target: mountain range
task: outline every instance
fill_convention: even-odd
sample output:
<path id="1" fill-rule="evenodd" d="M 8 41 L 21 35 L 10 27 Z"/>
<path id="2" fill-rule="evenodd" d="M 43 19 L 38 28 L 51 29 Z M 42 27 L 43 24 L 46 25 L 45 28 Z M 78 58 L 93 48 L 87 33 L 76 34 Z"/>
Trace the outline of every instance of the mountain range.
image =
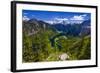
<path id="1" fill-rule="evenodd" d="M 66 34 L 75 36 L 86 35 L 90 35 L 90 34 L 91 29 L 90 31 L 91 27 L 90 29 L 91 24 L 90 26 L 91 22 L 90 20 L 86 20 L 82 22 L 79 23 L 79 21 L 75 21 L 78 22 L 76 24 L 74 20 L 73 22 L 72 20 L 71 23 L 69 23 L 66 21 L 53 23 L 51 24 L 41 20 L 38 20 L 33 18 L 27 21 L 23 20 L 23 29 L 28 35 L 32 35 L 37 33 L 42 30 L 45 30 L 46 32 L 46 29 L 52 30 L 58 33 L 68 33 Z"/>

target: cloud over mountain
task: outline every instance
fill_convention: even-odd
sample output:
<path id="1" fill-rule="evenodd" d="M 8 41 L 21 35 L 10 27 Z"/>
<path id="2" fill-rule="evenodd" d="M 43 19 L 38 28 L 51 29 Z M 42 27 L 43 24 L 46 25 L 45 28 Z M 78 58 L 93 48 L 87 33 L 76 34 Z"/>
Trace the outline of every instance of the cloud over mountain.
<path id="1" fill-rule="evenodd" d="M 78 15 L 80 16 L 76 15 L 69 19 L 72 20 L 83 20 L 84 22 L 86 15 L 87 14 L 82 14 L 84 15 Z"/>
<path id="2" fill-rule="evenodd" d="M 49 21 L 44 21 L 51 24 L 59 24 L 57 23 L 66 24 L 64 25 L 69 24 L 80 24 L 86 20 L 86 16 L 88 15 L 84 14 L 82 15 L 75 15 L 69 18 L 65 17 L 67 18 L 59 18 L 55 17 L 54 19 Z"/>
<path id="3" fill-rule="evenodd" d="M 23 21 L 27 21 L 31 19 L 26 16 L 23 16 L 22 20 L 23 18 Z"/>

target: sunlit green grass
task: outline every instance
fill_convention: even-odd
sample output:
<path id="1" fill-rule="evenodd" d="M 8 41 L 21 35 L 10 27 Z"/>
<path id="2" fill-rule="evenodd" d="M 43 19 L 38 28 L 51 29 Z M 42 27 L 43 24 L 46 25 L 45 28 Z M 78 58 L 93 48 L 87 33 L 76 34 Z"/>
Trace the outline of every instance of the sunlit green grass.
<path id="1" fill-rule="evenodd" d="M 23 51 L 22 60 L 24 63 L 29 62 L 38 62 L 53 61 L 60 61 L 59 56 L 60 55 L 64 53 L 68 54 L 69 55 L 69 59 L 65 59 L 68 60 L 81 60 L 90 59 L 91 57 L 91 53 L 90 53 L 91 51 L 90 46 L 91 42 L 90 44 L 91 40 L 90 42 L 90 36 L 78 37 L 79 36 L 74 37 L 76 36 L 72 36 L 62 37 L 56 38 L 55 42 L 55 46 L 53 47 L 51 46 L 50 37 L 55 36 L 53 35 L 58 34 L 52 31 L 48 30 L 46 31 L 41 31 L 41 32 L 31 36 L 28 36 L 28 35 L 24 33 L 23 36 L 23 48 L 22 53 Z M 61 49 L 58 48 L 58 44 L 62 45 L 61 46 Z"/>

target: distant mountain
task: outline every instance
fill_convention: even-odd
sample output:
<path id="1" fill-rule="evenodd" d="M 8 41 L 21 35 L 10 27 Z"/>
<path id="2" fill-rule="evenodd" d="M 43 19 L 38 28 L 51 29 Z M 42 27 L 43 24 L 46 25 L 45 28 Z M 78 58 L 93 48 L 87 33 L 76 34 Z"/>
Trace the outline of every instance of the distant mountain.
<path id="1" fill-rule="evenodd" d="M 47 23 L 55 25 L 53 24 L 64 24 L 62 25 L 73 24 L 71 25 L 75 24 L 79 24 L 83 23 L 84 20 L 75 20 L 65 19 L 67 18 L 62 19 L 56 18 L 56 19 L 48 21 L 46 21 Z"/>
<path id="2" fill-rule="evenodd" d="M 65 25 L 61 24 L 56 24 L 51 26 L 53 27 L 58 31 L 66 32 L 66 30 L 67 30 Z"/>
<path id="3" fill-rule="evenodd" d="M 62 24 L 56 24 L 52 25 L 56 30 L 61 32 L 65 32 L 69 35 L 74 35 L 75 36 L 84 34 L 88 35 L 86 34 L 90 34 L 90 22 L 91 24 L 90 20 L 86 20 L 88 21 L 84 21 L 83 23 L 77 24 L 73 23 L 75 24 L 66 24 L 68 25 Z"/>
<path id="4" fill-rule="evenodd" d="M 23 21 L 23 28 L 24 32 L 26 32 L 29 36 L 37 33 L 42 31 L 43 30 L 50 29 L 54 31 L 55 31 L 53 27 L 51 27 L 51 25 L 43 21 L 42 21 L 35 19 L 31 19 L 28 21 Z"/>
<path id="5" fill-rule="evenodd" d="M 44 21 L 39 20 L 33 18 L 33 19 L 28 20 L 30 21 L 23 21 L 23 28 L 25 32 L 29 35 L 32 35 L 37 33 L 42 30 L 46 30 L 45 31 L 48 29 L 51 30 L 55 32 L 59 32 L 66 33 L 69 35 L 78 36 L 85 35 L 89 35 L 90 33 L 90 25 L 91 21 L 89 20 L 83 22 L 79 24 L 80 23 L 76 24 L 75 23 L 71 24 L 66 24 L 65 22 L 61 23 L 57 23 L 51 24 Z"/>
<path id="6" fill-rule="evenodd" d="M 86 20 L 88 21 L 84 21 L 82 24 L 82 28 L 81 31 L 79 35 L 90 35 L 91 33 L 91 21 L 90 20 Z"/>
<path id="7" fill-rule="evenodd" d="M 82 26 L 90 26 L 91 22 L 90 20 L 86 20 L 88 21 L 84 21 L 82 24 Z"/>

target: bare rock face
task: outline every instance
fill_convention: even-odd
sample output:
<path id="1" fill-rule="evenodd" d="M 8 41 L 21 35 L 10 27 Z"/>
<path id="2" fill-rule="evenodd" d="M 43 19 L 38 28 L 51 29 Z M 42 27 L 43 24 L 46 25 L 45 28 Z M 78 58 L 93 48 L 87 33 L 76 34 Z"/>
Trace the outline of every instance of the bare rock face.
<path id="1" fill-rule="evenodd" d="M 59 55 L 59 59 L 63 61 L 67 60 L 68 58 L 69 60 L 69 57 L 67 53 L 62 53 L 64 54 Z"/>

